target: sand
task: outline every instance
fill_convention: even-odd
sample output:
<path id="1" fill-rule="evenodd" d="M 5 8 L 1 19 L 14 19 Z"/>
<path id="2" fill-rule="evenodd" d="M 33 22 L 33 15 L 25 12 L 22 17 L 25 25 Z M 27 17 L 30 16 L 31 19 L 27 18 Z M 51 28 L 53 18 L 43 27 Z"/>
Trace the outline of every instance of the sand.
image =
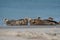
<path id="1" fill-rule="evenodd" d="M 6 28 L 8 29 L 4 28 L 1 28 L 0 31 L 0 40 L 60 40 L 60 28 L 13 28 L 15 29 L 11 28 Z"/>

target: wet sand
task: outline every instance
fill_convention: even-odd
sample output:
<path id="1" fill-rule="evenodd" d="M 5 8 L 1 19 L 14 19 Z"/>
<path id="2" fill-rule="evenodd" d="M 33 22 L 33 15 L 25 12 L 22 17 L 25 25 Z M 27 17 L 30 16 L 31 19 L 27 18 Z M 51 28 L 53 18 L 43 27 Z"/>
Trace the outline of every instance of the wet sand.
<path id="1" fill-rule="evenodd" d="M 28 25 L 23 25 L 25 26 L 0 26 L 0 28 L 52 28 L 57 27 L 55 28 L 60 28 L 60 25 L 30 25 L 32 26 Z"/>

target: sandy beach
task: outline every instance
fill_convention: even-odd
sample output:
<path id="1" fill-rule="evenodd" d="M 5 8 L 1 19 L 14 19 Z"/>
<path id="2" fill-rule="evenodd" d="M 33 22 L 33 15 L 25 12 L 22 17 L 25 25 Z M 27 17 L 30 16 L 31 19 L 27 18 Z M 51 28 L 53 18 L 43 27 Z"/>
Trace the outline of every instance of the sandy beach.
<path id="1" fill-rule="evenodd" d="M 60 28 L 0 28 L 0 40 L 60 40 Z"/>

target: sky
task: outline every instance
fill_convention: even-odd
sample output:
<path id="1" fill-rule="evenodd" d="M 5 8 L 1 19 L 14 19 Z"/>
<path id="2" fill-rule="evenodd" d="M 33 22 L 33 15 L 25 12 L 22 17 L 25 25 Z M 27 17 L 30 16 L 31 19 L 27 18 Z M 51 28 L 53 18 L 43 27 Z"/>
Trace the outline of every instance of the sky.
<path id="1" fill-rule="evenodd" d="M 26 17 L 37 18 L 35 17 L 40 17 L 44 18 L 53 17 L 57 20 L 60 20 L 59 17 L 60 19 L 60 0 L 0 0 L 0 24 L 4 23 L 3 22 L 3 20 L 2 22 L 3 18 L 13 19 L 17 19 Z"/>

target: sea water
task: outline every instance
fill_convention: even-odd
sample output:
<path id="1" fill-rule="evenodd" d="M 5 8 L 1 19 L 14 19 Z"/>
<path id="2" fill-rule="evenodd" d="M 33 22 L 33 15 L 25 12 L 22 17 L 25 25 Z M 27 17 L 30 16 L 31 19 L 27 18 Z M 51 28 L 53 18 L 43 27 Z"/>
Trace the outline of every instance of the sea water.
<path id="1" fill-rule="evenodd" d="M 55 19 L 53 20 L 60 21 L 60 10 L 59 12 L 60 8 L 60 0 L 14 0 L 16 1 L 12 0 L 5 0 L 7 1 L 3 0 L 5 1 L 1 0 L 0 1 L 0 25 L 5 25 L 3 19 L 7 18 L 8 19 L 19 19 L 27 17 L 32 18 L 33 18 L 41 17 L 41 19 L 47 19 L 49 17 L 53 17 Z"/>

